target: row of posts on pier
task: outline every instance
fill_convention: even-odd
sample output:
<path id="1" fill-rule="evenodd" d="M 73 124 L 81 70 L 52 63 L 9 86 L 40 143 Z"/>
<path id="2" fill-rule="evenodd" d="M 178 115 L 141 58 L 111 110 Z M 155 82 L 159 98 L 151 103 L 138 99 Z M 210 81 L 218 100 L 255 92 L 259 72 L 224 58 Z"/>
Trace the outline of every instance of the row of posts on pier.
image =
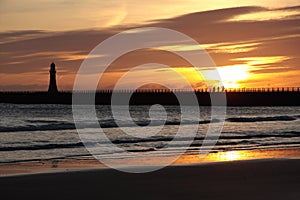
<path id="1" fill-rule="evenodd" d="M 114 92 L 121 93 L 174 93 L 187 93 L 191 92 L 202 93 L 213 92 L 211 93 L 226 92 L 278 92 L 300 92 L 300 87 L 292 87 L 270 88 L 231 88 L 217 87 L 213 87 L 211 88 L 202 88 L 193 90 L 187 89 L 139 89 L 135 90 L 123 89 L 119 90 L 105 89 L 95 91 L 98 93 L 110 93 Z M 38 93 L 45 93 L 45 91 L 4 91 L 0 93 L 4 93 L 27 94 Z M 94 93 L 94 92 L 89 90 L 86 90 L 82 91 L 76 91 L 76 93 Z M 72 93 L 72 91 L 61 91 L 58 93 Z"/>
<path id="2" fill-rule="evenodd" d="M 204 88 L 192 90 L 188 89 L 142 89 L 132 90 L 128 89 L 114 90 L 109 89 L 97 90 L 97 93 L 110 93 L 114 92 L 121 93 L 172 93 L 185 93 L 194 92 L 198 93 L 213 92 L 300 92 L 300 87 L 291 87 L 271 88 L 231 88 L 217 87 L 213 87 L 211 88 Z M 79 91 L 85 93 L 89 93 L 93 91 L 91 91 Z"/>

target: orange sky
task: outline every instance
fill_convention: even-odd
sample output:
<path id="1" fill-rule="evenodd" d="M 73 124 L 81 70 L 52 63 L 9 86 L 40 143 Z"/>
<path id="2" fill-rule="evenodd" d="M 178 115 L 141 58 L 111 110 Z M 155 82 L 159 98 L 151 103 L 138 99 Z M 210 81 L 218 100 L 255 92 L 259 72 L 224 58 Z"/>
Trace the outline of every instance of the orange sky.
<path id="1" fill-rule="evenodd" d="M 13 0 L 0 1 L 0 90 L 46 90 L 48 83 L 48 72 L 50 63 L 54 61 L 57 65 L 57 82 L 60 90 L 71 90 L 76 73 L 80 65 L 90 51 L 103 40 L 117 33 L 128 29 L 148 26 L 169 28 L 183 33 L 198 41 L 202 48 L 206 49 L 217 65 L 223 84 L 227 87 L 265 87 L 300 86 L 299 45 L 300 37 L 299 26 L 300 10 L 299 1 L 295 0 L 280 1 L 262 0 L 258 1 L 248 0 L 240 2 L 235 0 L 223 1 L 216 0 L 204 1 L 155 1 L 141 4 L 138 0 L 118 1 L 100 1 L 90 0 L 86 1 L 56 0 L 46 0 L 39 4 L 36 0 L 19 1 Z M 132 52 L 122 56 L 113 63 L 100 84 L 101 88 L 111 88 L 127 69 L 146 63 L 160 63 L 170 66 L 177 72 L 184 74 L 189 80 L 193 87 L 204 87 L 202 79 L 187 62 L 167 52 L 168 50 L 193 52 L 198 47 L 190 46 L 170 46 L 162 44 L 161 46 L 165 51 L 148 50 Z M 130 88 L 131 84 L 139 79 L 146 79 L 153 83 L 157 79 L 164 79 L 177 88 L 182 88 L 181 80 L 171 75 L 171 70 L 165 70 L 149 66 L 132 73 L 131 79 L 124 83 L 124 88 Z M 202 75 L 210 77 L 210 70 L 201 70 Z"/>

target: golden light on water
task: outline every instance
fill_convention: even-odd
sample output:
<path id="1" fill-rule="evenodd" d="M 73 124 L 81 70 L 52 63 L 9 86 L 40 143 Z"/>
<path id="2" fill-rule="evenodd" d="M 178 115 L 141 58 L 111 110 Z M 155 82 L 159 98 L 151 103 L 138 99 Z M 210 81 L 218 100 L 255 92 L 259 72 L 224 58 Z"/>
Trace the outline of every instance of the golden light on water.
<path id="1" fill-rule="evenodd" d="M 242 150 L 226 151 L 222 151 L 213 153 L 209 153 L 206 157 L 202 158 L 202 161 L 206 162 L 207 161 L 225 161 L 246 160 L 256 159 L 275 158 L 280 158 L 299 157 L 300 153 L 299 149 L 289 149 L 279 150 L 271 149 L 269 150 Z"/>
<path id="2" fill-rule="evenodd" d="M 219 156 L 219 160 L 225 160 L 223 161 L 229 160 L 227 161 L 234 160 L 239 160 L 237 159 L 241 158 L 241 154 L 239 152 L 235 151 L 231 151 L 227 152 L 222 152 L 217 156 Z"/>
<path id="3" fill-rule="evenodd" d="M 299 158 L 300 156 L 300 149 L 264 149 L 260 150 L 240 150 L 226 151 L 212 152 L 204 156 L 204 157 L 200 154 L 196 154 L 184 155 L 179 158 L 176 162 L 176 164 L 200 163 L 213 162 L 225 162 L 229 161 L 248 160 L 259 159 L 280 158 Z"/>
<path id="4" fill-rule="evenodd" d="M 212 153 L 210 153 L 203 158 L 202 157 L 202 161 L 214 161 L 212 162 L 219 161 L 231 161 L 240 160 L 251 159 L 252 157 L 256 157 L 257 152 L 247 151 L 242 150 L 240 151 L 223 151 Z"/>

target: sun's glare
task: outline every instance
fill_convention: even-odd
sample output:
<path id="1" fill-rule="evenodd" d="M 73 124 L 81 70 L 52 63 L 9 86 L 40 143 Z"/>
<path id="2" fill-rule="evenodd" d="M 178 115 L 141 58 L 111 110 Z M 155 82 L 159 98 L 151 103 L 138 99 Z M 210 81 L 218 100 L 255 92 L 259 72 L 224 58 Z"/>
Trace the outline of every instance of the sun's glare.
<path id="1" fill-rule="evenodd" d="M 236 65 L 232 66 L 226 66 L 218 68 L 218 71 L 222 80 L 222 84 L 223 84 L 225 88 L 237 88 L 241 87 L 241 84 L 238 82 L 245 80 L 250 77 L 249 68 L 247 65 Z"/>
<path id="2" fill-rule="evenodd" d="M 219 154 L 220 158 L 220 160 L 228 161 L 235 160 L 239 160 L 237 159 L 241 158 L 241 156 L 239 152 L 237 151 L 230 151 L 228 152 L 223 152 Z"/>

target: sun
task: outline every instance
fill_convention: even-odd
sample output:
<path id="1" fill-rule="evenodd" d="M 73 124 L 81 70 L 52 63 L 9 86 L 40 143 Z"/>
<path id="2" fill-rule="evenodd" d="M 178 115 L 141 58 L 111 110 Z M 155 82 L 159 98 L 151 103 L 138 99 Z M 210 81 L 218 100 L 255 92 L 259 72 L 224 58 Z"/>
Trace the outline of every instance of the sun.
<path id="1" fill-rule="evenodd" d="M 240 82 L 250 77 L 249 68 L 247 65 L 236 65 L 232 66 L 227 66 L 219 67 L 218 70 L 219 73 L 223 84 L 225 88 L 237 88 L 241 87 L 241 86 Z"/>

